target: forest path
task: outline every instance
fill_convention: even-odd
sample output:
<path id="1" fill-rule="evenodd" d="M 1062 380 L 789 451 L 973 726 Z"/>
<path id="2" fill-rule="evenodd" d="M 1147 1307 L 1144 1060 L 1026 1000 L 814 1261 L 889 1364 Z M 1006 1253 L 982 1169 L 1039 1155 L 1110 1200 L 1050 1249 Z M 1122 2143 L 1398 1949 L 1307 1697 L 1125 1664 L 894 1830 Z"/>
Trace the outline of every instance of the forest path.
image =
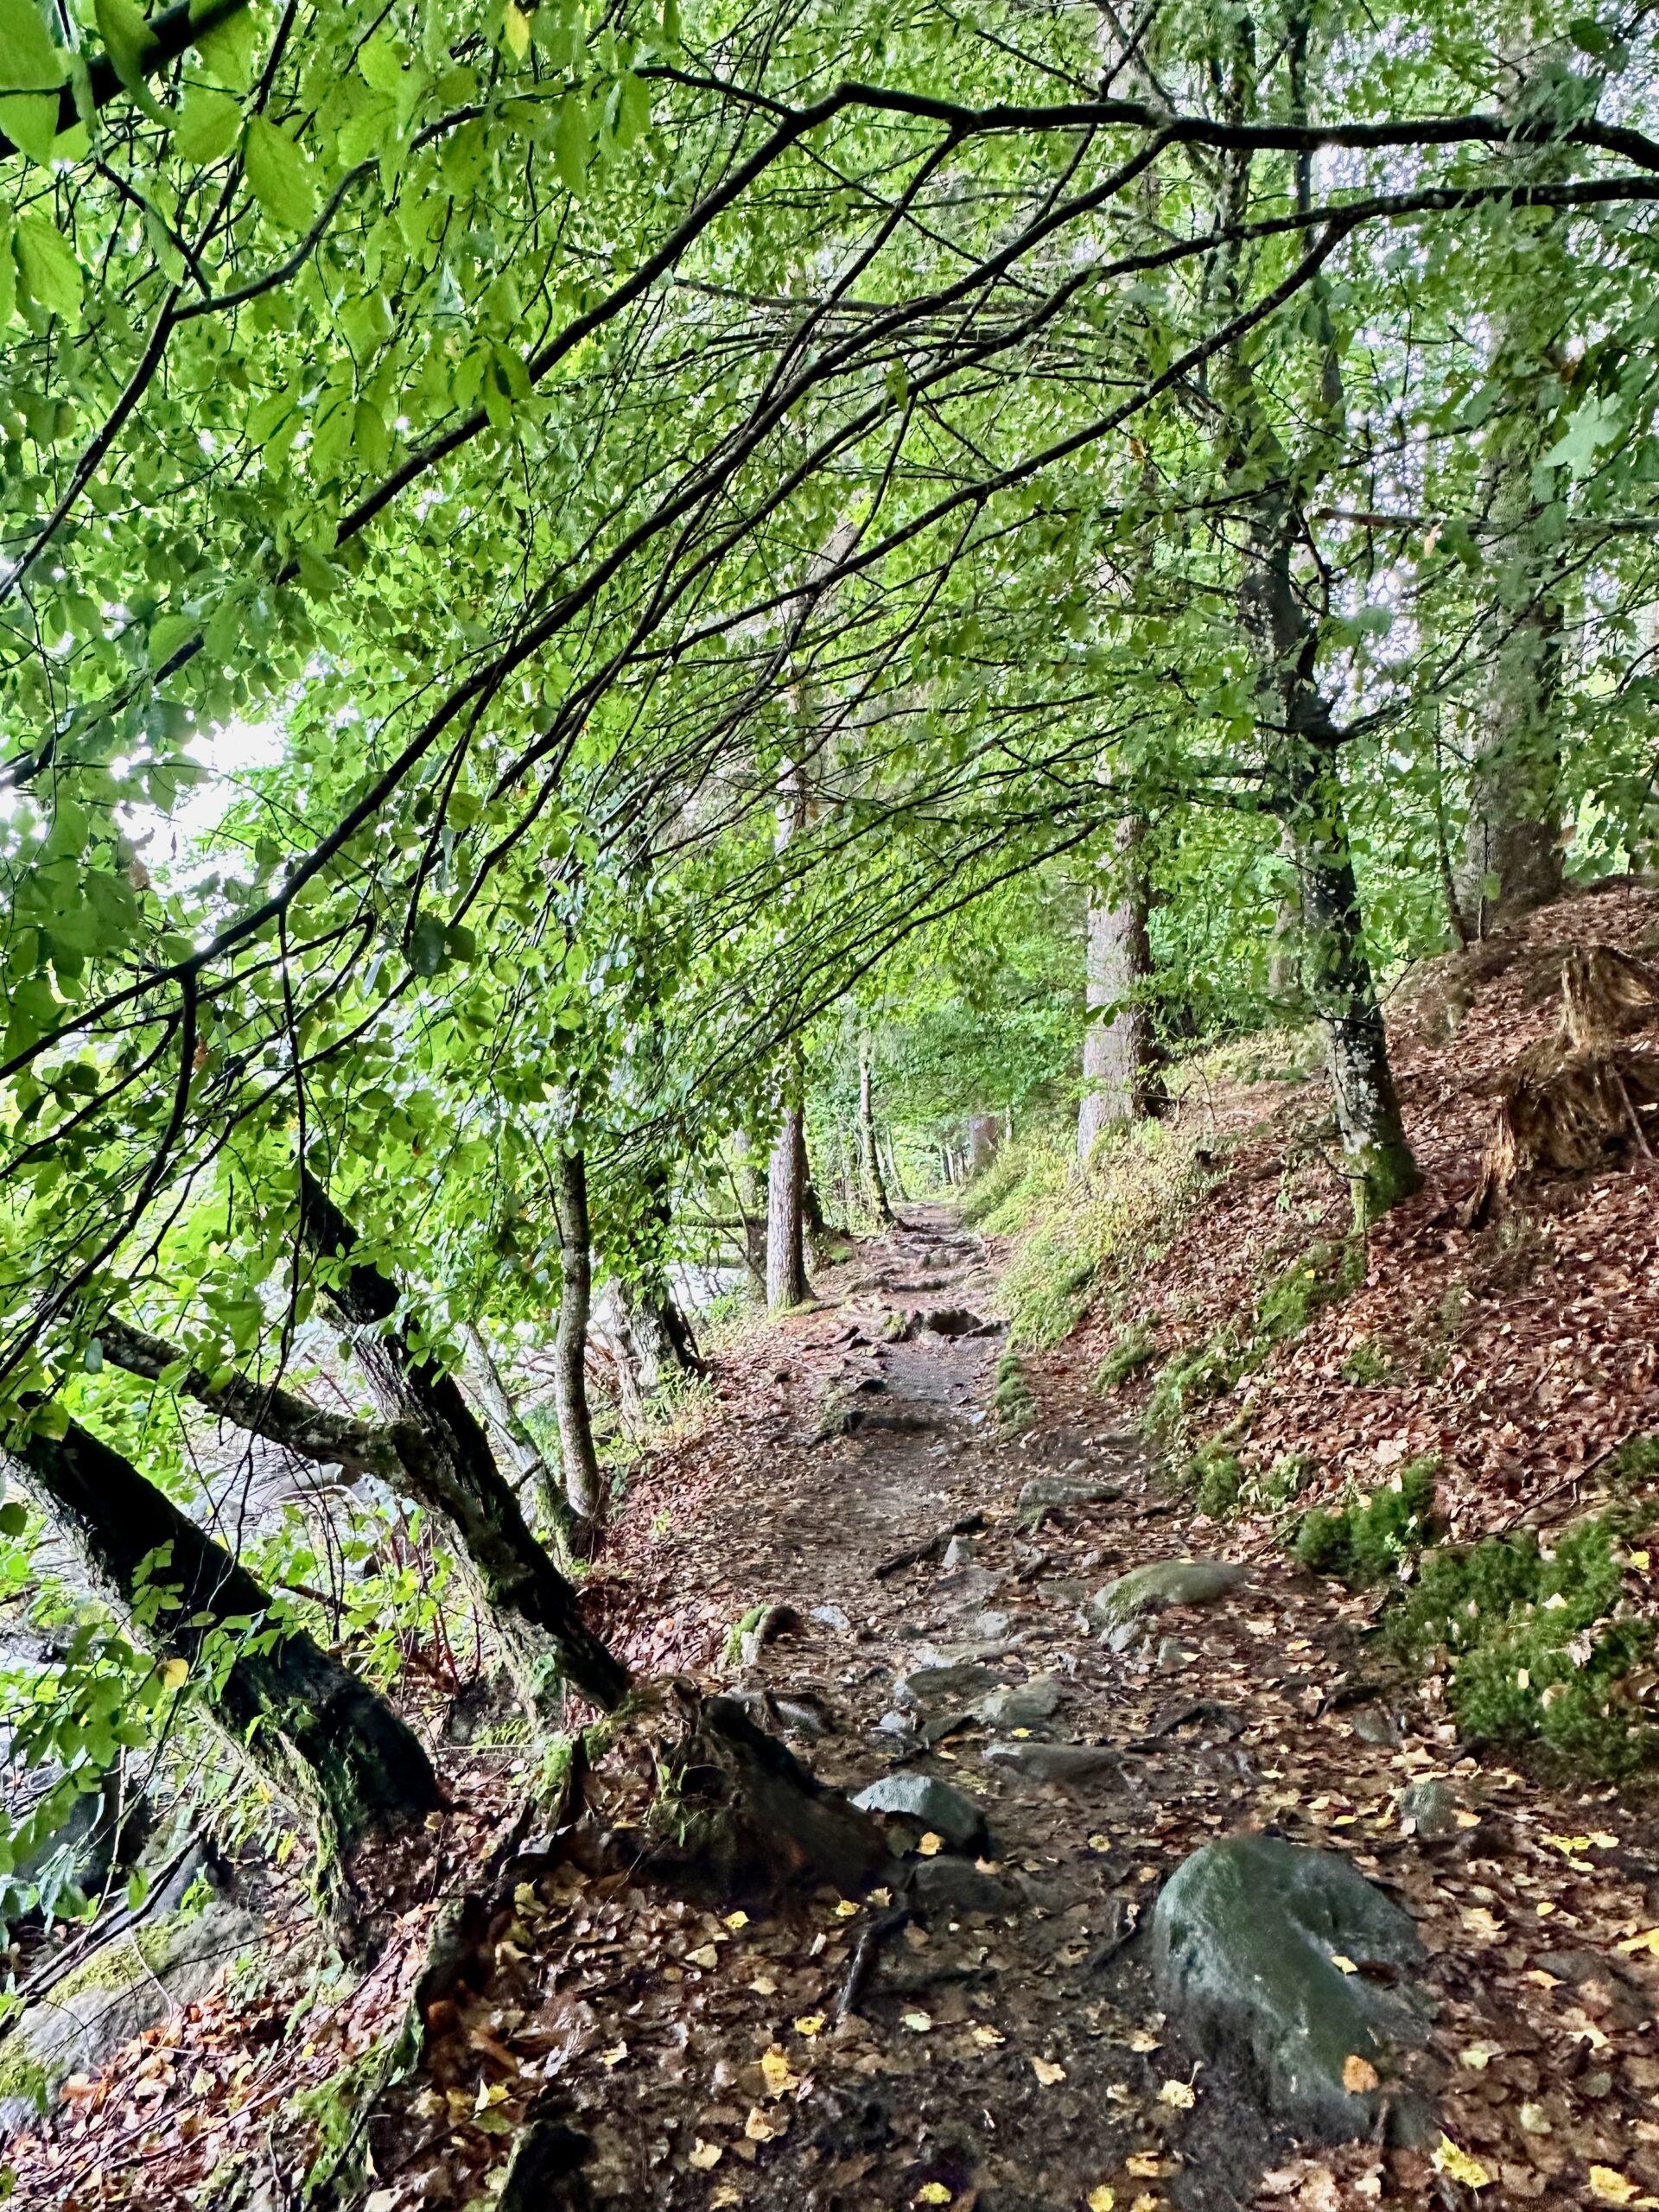
<path id="1" fill-rule="evenodd" d="M 1033 1424 L 1017 1439 L 1000 1432 L 988 1402 L 1000 1336 L 938 1333 L 925 1320 L 995 1311 L 995 1259 L 943 1208 L 907 1209 L 905 1223 L 819 1284 L 825 1303 L 749 1340 L 725 1373 L 721 1418 L 655 1470 L 654 1490 L 700 1493 L 671 1586 L 712 1585 L 729 1621 L 760 1600 L 791 1606 L 802 1621 L 734 1676 L 826 1780 L 855 1789 L 893 1770 L 950 1782 L 987 1807 L 994 1872 L 942 1853 L 928 1864 L 933 1900 L 885 1951 L 853 2019 L 809 2037 L 791 2023 L 830 2014 L 868 1906 L 848 1921 L 821 1907 L 721 1948 L 730 1997 L 724 2074 L 645 2098 L 679 2152 L 637 2187 L 664 2206 L 802 2204 L 816 2212 L 946 2202 L 979 2212 L 1078 2212 L 1104 2187 L 1121 2212 L 1166 2204 L 1205 2212 L 1254 2202 L 1266 2168 L 1275 2200 L 1309 2207 L 1474 2200 L 1423 2152 L 1299 2146 L 1265 2120 L 1248 2085 L 1207 2067 L 1156 2008 L 1142 1936 L 1157 1891 L 1192 1848 L 1252 1828 L 1345 1854 L 1418 1918 L 1437 2021 L 1415 2069 L 1452 2142 L 1485 2175 L 1481 2202 L 1596 2202 L 1595 2167 L 1659 2194 L 1656 1959 L 1617 1946 L 1659 1916 L 1659 1873 L 1647 1834 L 1611 1789 L 1549 1789 L 1496 1758 L 1464 1757 L 1433 1693 L 1395 1675 L 1371 1630 L 1380 1604 L 1272 1556 L 1213 1605 L 1166 1611 L 1125 1652 L 1101 1642 L 1084 1607 L 1112 1577 L 1144 1563 L 1227 1555 L 1226 1535 L 1163 1487 L 1149 1446 L 1118 1431 L 1065 1350 L 1025 1362 L 1037 1395 Z M 782 2050 L 806 2086 L 782 2133 L 757 2144 L 741 2132 L 766 2050 Z M 878 1580 L 885 1560 L 976 1512 L 988 1525 L 965 1544 Z M 1033 1483 L 1118 1491 L 1033 1515 L 1019 1503 Z M 973 1711 L 988 1691 L 1037 1681 L 1036 1697 L 999 1726 Z M 1398 1793 L 1437 1780 L 1423 1830 L 1402 1816 Z M 851 1432 L 815 1438 L 825 1407 L 854 1409 Z M 692 2139 L 721 2151 L 713 2169 L 686 2168 Z M 736 1971 L 740 1950 L 772 1957 L 759 1978 Z M 900 1341 L 883 1339 L 897 1313 L 912 1317 Z M 707 1459 L 743 1479 L 705 1481 Z"/>

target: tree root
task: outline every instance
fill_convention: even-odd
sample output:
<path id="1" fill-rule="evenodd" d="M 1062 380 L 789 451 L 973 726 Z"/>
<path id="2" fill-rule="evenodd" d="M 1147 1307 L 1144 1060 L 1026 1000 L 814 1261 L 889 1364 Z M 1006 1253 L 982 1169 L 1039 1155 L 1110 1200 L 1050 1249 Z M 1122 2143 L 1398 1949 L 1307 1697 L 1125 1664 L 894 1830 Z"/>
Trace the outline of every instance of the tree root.
<path id="1" fill-rule="evenodd" d="M 1631 1033 L 1659 1021 L 1659 972 L 1604 944 L 1570 951 L 1561 965 L 1561 1020 L 1555 1035 L 1522 1051 L 1508 1071 L 1500 1091 L 1496 1128 L 1482 1157 L 1478 1180 L 1458 1214 L 1464 1228 L 1477 1226 L 1517 1180 L 1536 1173 L 1586 1172 L 1626 1156 L 1654 1157 L 1653 1135 L 1659 1135 L 1659 1051 L 1645 1041 L 1629 1042 Z"/>

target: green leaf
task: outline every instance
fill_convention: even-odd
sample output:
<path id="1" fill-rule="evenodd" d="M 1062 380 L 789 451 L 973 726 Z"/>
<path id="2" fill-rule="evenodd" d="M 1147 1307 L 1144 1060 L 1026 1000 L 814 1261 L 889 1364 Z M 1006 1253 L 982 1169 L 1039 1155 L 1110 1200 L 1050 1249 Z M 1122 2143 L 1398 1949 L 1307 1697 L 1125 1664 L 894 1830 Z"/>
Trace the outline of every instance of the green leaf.
<path id="1" fill-rule="evenodd" d="M 11 91 L 22 92 L 44 91 L 60 86 L 68 75 L 69 56 L 54 42 L 34 0 L 0 0 L 0 80 Z"/>
<path id="2" fill-rule="evenodd" d="M 232 94 L 193 86 L 188 92 L 174 121 L 175 140 L 181 157 L 201 166 L 213 162 L 232 150 L 241 127 L 240 105 Z"/>
<path id="3" fill-rule="evenodd" d="M 81 267 L 72 246 L 45 215 L 32 212 L 21 217 L 16 223 L 16 243 L 19 274 L 27 294 L 42 308 L 73 326 L 79 321 L 82 286 Z"/>
<path id="4" fill-rule="evenodd" d="M 179 647 L 196 633 L 199 625 L 196 616 L 182 613 L 162 613 L 150 626 L 148 642 L 148 658 L 152 670 L 163 666 Z"/>
<path id="5" fill-rule="evenodd" d="M 315 214 L 316 194 L 308 163 L 296 142 L 264 116 L 254 116 L 248 124 L 244 160 L 249 184 L 264 213 L 277 228 L 290 233 L 302 233 L 308 228 Z"/>
<path id="6" fill-rule="evenodd" d="M 130 92 L 146 86 L 147 64 L 155 48 L 155 39 L 141 10 L 130 0 L 94 0 L 97 25 L 110 59 L 122 84 Z"/>
<path id="7" fill-rule="evenodd" d="M 27 1524 L 27 1509 L 21 1501 L 10 1500 L 0 1505 L 0 1536 L 15 1540 L 23 1535 Z"/>
<path id="8" fill-rule="evenodd" d="M 555 162 L 561 181 L 572 193 L 579 190 L 584 183 L 591 145 L 591 130 L 588 104 L 579 92 L 567 93 L 559 103 L 553 145 Z"/>
<path id="9" fill-rule="evenodd" d="M 446 963 L 448 954 L 446 925 L 441 917 L 429 912 L 419 914 L 410 935 L 409 954 L 410 966 L 416 976 L 426 978 L 436 976 Z"/>
<path id="10" fill-rule="evenodd" d="M 83 1352 L 83 1368 L 89 1374 L 96 1374 L 101 1371 L 105 1363 L 105 1360 L 100 1339 L 95 1337 L 89 1340 Z"/>
<path id="11" fill-rule="evenodd" d="M 302 588 L 315 597 L 328 597 L 344 581 L 343 573 L 316 547 L 306 543 L 298 549 L 296 559 Z M 348 408 L 346 411 L 349 422 L 351 413 Z"/>
<path id="12" fill-rule="evenodd" d="M 219 83 L 236 92 L 245 92 L 252 86 L 257 30 L 251 9 L 245 7 L 215 29 L 196 38 L 195 48 L 207 69 Z"/>
<path id="13" fill-rule="evenodd" d="M 16 312 L 17 291 L 17 266 L 12 248 L 13 232 L 10 210 L 0 210 L 0 333 L 3 332 L 12 321 Z"/>
<path id="14" fill-rule="evenodd" d="M 44 167 L 50 162 L 56 137 L 59 100 L 55 92 L 0 96 L 0 127 L 14 143 L 32 159 Z"/>

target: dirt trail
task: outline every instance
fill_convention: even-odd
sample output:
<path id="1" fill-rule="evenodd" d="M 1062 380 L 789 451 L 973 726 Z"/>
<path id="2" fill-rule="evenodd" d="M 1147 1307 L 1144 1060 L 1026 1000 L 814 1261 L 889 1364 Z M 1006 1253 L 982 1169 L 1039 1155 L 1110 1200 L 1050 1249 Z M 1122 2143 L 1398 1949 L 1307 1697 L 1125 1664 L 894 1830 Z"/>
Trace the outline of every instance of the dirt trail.
<path id="1" fill-rule="evenodd" d="M 1659 1871 L 1638 1817 L 1609 1790 L 1549 1790 L 1500 1762 L 1465 1758 L 1439 1707 L 1389 1675 L 1370 1630 L 1377 1607 L 1271 1557 L 1211 1605 L 1164 1612 L 1141 1643 L 1116 1652 L 1090 1623 L 1087 1601 L 1130 1566 L 1225 1550 L 1220 1532 L 1163 1490 L 1148 1447 L 1114 1427 L 1070 1351 L 1027 1363 L 1036 1418 L 1019 1439 L 1000 1433 L 989 1408 L 1000 1335 L 968 1332 L 995 1307 L 995 1259 L 941 1211 L 912 1210 L 910 1224 L 821 1278 L 819 1308 L 747 1334 L 719 1361 L 719 1409 L 639 1470 L 594 1599 L 640 1665 L 693 1667 L 750 1699 L 825 1779 L 854 1790 L 896 1772 L 946 1781 L 984 1806 L 990 1839 L 961 1852 L 894 1828 L 912 1866 L 909 1923 L 891 1928 L 887 1898 L 811 1897 L 772 1915 L 716 1916 L 620 1875 L 593 1881 L 568 1866 L 514 1889 L 487 1990 L 440 2006 L 422 2071 L 376 2101 L 360 2187 L 339 2199 L 385 2212 L 444 2212 L 492 2201 L 516 2133 L 534 2120 L 550 2157 L 518 2202 L 540 2212 L 954 2209 L 958 2212 L 1224 2212 L 1258 2198 L 1324 2212 L 1382 2203 L 1573 2205 L 1659 2199 L 1659 1955 L 1628 1943 L 1659 1920 Z M 1318 2151 L 1274 2133 L 1248 2084 L 1204 2062 L 1156 2008 L 1143 1936 L 1158 1889 L 1198 1844 L 1249 1828 L 1345 1853 L 1417 1916 L 1437 2021 L 1415 2068 L 1454 2149 Z M 213 2007 L 169 2024 L 165 2050 L 128 2052 L 104 2119 L 135 2112 L 108 2184 L 75 2202 L 182 2209 L 217 2201 L 213 2131 L 191 2142 L 171 2111 L 201 2052 L 248 2047 L 238 2095 L 270 2111 L 293 2084 L 274 1986 L 262 2030 Z M 477 1888 L 481 1860 L 523 1797 L 518 1785 L 461 1797 L 448 1872 L 410 1923 L 406 1987 L 446 1886 Z M 63 2203 L 51 2177 L 95 2167 L 99 2091 L 49 2155 L 20 2174 L 19 2202 Z M 734 1670 L 720 1659 L 728 1627 L 760 1602 L 791 1606 L 799 1624 Z M 1402 1825 L 1395 1794 L 1437 1776 L 1446 1784 L 1435 1840 Z M 880 1579 L 883 1561 L 975 1513 L 986 1525 L 965 1542 Z M 1109 1492 L 1035 1516 L 1019 1504 L 1033 1481 Z M 836 2016 L 862 1938 L 888 1927 L 854 2010 Z M 270 2181 L 286 2154 L 267 2147 L 254 2200 L 275 2212 L 299 2198 Z"/>
<path id="2" fill-rule="evenodd" d="M 1220 2081 L 1159 2014 L 1135 1928 L 1183 1856 L 1214 1836 L 1251 1827 L 1345 1853 L 1418 1917 L 1438 2018 L 1420 2069 L 1450 2139 L 1486 2174 L 1481 2202 L 1593 2202 L 1592 2166 L 1659 2194 L 1659 2059 L 1653 2032 L 1659 1961 L 1617 1945 L 1659 1917 L 1659 1869 L 1643 1827 L 1611 1790 L 1549 1790 L 1497 1760 L 1465 1758 L 1440 1711 L 1391 1675 L 1369 1630 L 1378 1606 L 1272 1557 L 1217 1604 L 1166 1613 L 1141 1647 L 1119 1656 L 1097 1638 L 1081 1608 L 1111 1577 L 1145 1561 L 1226 1554 L 1219 1533 L 1162 1491 L 1148 1447 L 1111 1426 L 1064 1353 L 1032 1364 L 1039 1418 L 1018 1440 L 999 1435 L 986 1412 L 998 1338 L 933 1333 L 882 1343 L 880 1319 L 894 1308 L 994 1310 L 995 1267 L 978 1244 L 938 1211 L 922 1212 L 823 1287 L 841 1301 L 772 1332 L 749 1356 L 780 1393 L 762 1426 L 741 1392 L 712 1435 L 657 1471 L 664 1493 L 709 1449 L 741 1464 L 737 1423 L 762 1431 L 760 1484 L 709 1501 L 687 1539 L 731 1617 L 762 1598 L 796 1607 L 804 1630 L 770 1645 L 739 1682 L 777 1698 L 819 1699 L 834 1731 L 800 1746 L 824 1777 L 855 1789 L 897 1767 L 946 1779 L 987 1805 L 993 1838 L 989 1881 L 957 1858 L 933 1909 L 885 1950 L 853 2022 L 803 2037 L 791 2018 L 830 2013 L 861 1920 L 817 1913 L 804 1948 L 780 1925 L 769 1938 L 797 1963 L 788 1997 L 728 2024 L 741 2066 L 775 2043 L 809 2082 L 786 2134 L 756 2147 L 729 2126 L 713 2177 L 674 2158 L 650 2182 L 648 2202 L 859 2208 L 949 2201 L 987 2212 L 1071 2212 L 1104 2184 L 1120 2208 L 1251 2203 L 1265 2167 L 1281 2202 L 1469 2202 L 1445 2152 L 1306 2150 L 1273 2133 L 1244 2084 Z M 895 1707 L 897 1675 L 964 1660 L 999 1684 L 1052 1677 L 1058 1707 L 1020 1731 L 964 1719 L 928 1747 L 903 1721 L 950 1722 L 978 1691 Z M 893 1552 L 976 1510 L 988 1520 L 965 1566 L 929 1560 L 881 1581 L 874 1570 Z M 1052 1476 L 1108 1482 L 1122 1497 L 1053 1510 L 1029 1532 L 1015 1510 L 1023 1485 Z M 662 2119 L 676 2135 L 721 2141 L 719 2090 L 689 2078 Z M 1409 1832 L 1396 1793 L 1439 1777 L 1446 1783 L 1438 1840 Z M 1043 1745 L 1103 1746 L 1096 1772 L 1060 1783 L 1042 1777 Z M 829 1389 L 864 1414 L 851 1433 L 807 1442 Z M 828 1606 L 847 1615 L 846 1631 L 810 1617 Z"/>

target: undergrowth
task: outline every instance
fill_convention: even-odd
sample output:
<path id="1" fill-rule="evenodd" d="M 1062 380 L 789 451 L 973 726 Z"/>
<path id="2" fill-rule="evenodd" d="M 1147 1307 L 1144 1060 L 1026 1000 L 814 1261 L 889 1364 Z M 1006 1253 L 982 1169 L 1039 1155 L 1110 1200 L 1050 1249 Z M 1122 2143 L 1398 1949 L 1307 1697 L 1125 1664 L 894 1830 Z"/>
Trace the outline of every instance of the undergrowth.
<path id="1" fill-rule="evenodd" d="M 1274 1345 L 1303 1333 L 1317 1310 L 1347 1295 L 1363 1279 L 1363 1241 L 1356 1237 L 1336 1242 L 1320 1240 L 1258 1289 L 1247 1328 L 1224 1323 L 1198 1344 L 1173 1355 L 1159 1370 L 1142 1414 L 1143 1426 L 1152 1433 L 1177 1432 L 1194 1408 L 1227 1395 L 1243 1375 L 1262 1367 Z"/>
<path id="2" fill-rule="evenodd" d="M 1141 1264 L 1157 1236 L 1164 1239 L 1208 1186 L 1195 1128 L 1146 1121 L 1103 1136 L 1086 1171 L 1078 1166 L 1071 1139 L 1049 1131 L 1007 1147 L 967 1193 L 962 1209 L 964 1220 L 994 1233 L 1019 1233 L 1019 1243 L 1003 1278 L 1001 1295 L 1010 1321 L 1009 1343 L 1027 1348 L 1056 1344 L 1071 1333 L 1118 1262 L 1128 1255 Z"/>
<path id="3" fill-rule="evenodd" d="M 995 1375 L 993 1402 L 1000 1426 L 1008 1433 L 1018 1433 L 1029 1426 L 1034 1415 L 1035 1402 L 1019 1354 L 1012 1346 L 1006 1348 L 999 1357 Z"/>
<path id="4" fill-rule="evenodd" d="M 1538 1739 L 1576 1766 L 1614 1778 L 1652 1762 L 1659 1750 L 1659 1728 L 1643 1698 L 1653 1689 L 1656 1623 L 1635 1610 L 1648 1554 L 1629 1549 L 1630 1537 L 1651 1516 L 1621 1505 L 1582 1522 L 1548 1545 L 1530 1531 L 1426 1554 L 1416 1586 L 1395 1615 L 1388 1633 L 1399 1651 L 1417 1664 L 1446 1666 L 1448 1700 L 1465 1738 L 1502 1744 Z"/>
<path id="5" fill-rule="evenodd" d="M 1357 1499 L 1337 1512 L 1317 1507 L 1303 1516 L 1291 1548 L 1300 1563 L 1315 1572 L 1336 1576 L 1355 1589 L 1368 1586 L 1397 1575 L 1402 1565 L 1433 1541 L 1437 1459 L 1426 1456 L 1405 1464 L 1392 1480 L 1364 1499 Z"/>

